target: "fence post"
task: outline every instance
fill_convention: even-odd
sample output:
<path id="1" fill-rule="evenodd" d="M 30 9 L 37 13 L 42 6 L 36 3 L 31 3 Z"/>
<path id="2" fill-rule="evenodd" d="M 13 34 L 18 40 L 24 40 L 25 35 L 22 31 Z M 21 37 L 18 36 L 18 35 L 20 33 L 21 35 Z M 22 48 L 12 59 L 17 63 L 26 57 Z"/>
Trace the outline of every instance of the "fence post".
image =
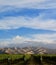
<path id="1" fill-rule="evenodd" d="M 8 58 L 7 61 L 8 61 L 8 65 L 11 65 L 11 58 Z"/>
<path id="2" fill-rule="evenodd" d="M 41 65 L 43 65 L 43 64 L 42 53 L 40 56 Z"/>

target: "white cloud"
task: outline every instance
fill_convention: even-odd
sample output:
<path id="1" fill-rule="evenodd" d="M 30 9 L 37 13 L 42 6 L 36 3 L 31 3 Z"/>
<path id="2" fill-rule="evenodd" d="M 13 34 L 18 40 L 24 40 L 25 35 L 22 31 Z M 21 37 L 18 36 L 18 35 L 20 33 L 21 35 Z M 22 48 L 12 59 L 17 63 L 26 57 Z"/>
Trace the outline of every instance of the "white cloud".
<path id="1" fill-rule="evenodd" d="M 9 39 L 4 39 L 0 40 L 0 47 L 9 47 L 11 45 L 15 45 L 23 43 L 27 41 L 31 41 L 31 39 L 29 38 L 17 35 L 17 36 L 14 37 Z"/>
<path id="2" fill-rule="evenodd" d="M 37 3 L 35 2 L 40 3 L 45 1 L 47 0 L 9 0 L 11 1 L 7 0 L 2 0 L 1 2 L 0 0 L 0 5 L 17 5 L 15 6 L 20 5 L 32 3 Z"/>
<path id="3" fill-rule="evenodd" d="M 39 17 L 32 18 L 20 17 L 16 17 L 6 18 L 2 20 L 0 20 L 0 29 L 16 29 L 22 27 L 26 27 L 30 28 L 39 29 L 51 30 L 55 30 L 56 32 L 56 20 L 50 19 L 46 20 L 42 20 L 41 17 L 43 16 L 39 16 Z M 29 23 L 30 23 L 30 24 L 29 25 Z"/>
<path id="4" fill-rule="evenodd" d="M 9 0 L 11 1 L 7 0 L 2 0 L 1 2 L 0 0 L 0 5 L 16 5 L 14 6 L 21 5 L 22 6 L 24 4 L 35 3 L 33 2 L 37 3 L 35 2 L 39 3 L 44 1 L 46 0 Z"/>
<path id="5" fill-rule="evenodd" d="M 0 5 L 7 5 L 17 7 L 21 8 L 21 7 L 25 8 L 23 7 L 30 8 L 56 8 L 56 1 L 54 0 L 1 0 L 0 3 Z"/>
<path id="6" fill-rule="evenodd" d="M 24 23 L 27 21 L 23 18 L 25 17 L 21 17 L 15 18 L 17 17 L 13 17 L 11 18 L 7 18 L 3 20 L 0 20 L 0 29 L 15 29 L 23 26 L 27 23 Z"/>
<path id="7" fill-rule="evenodd" d="M 11 41 L 16 44 L 26 42 L 24 41 L 29 41 L 30 39 L 22 36 L 18 36 L 18 34 L 16 37 L 12 38 L 12 40 Z"/>
<path id="8" fill-rule="evenodd" d="M 35 35 L 31 35 L 30 34 L 31 38 L 30 37 L 26 37 L 20 36 L 18 35 L 14 37 L 9 39 L 5 39 L 0 41 L 0 47 L 6 47 L 7 45 L 7 47 L 11 45 L 15 45 L 25 43 L 26 42 L 27 43 L 29 41 L 34 42 L 38 42 L 36 43 L 40 42 L 46 44 L 56 44 L 56 34 L 33 34 Z"/>
<path id="9" fill-rule="evenodd" d="M 19 17 L 10 17 L 9 19 L 9 17 L 2 20 L 0 18 L 0 29 L 16 29 L 22 27 L 27 27 L 36 29 L 40 29 L 51 30 L 55 30 L 56 32 L 56 20 L 52 19 L 43 20 L 42 17 L 47 15 L 43 14 L 41 14 L 37 17 L 33 18 Z M 42 9 L 55 8 L 56 8 L 56 0 L 0 0 L 0 12 L 2 12 L 10 9 L 14 10 L 12 9 L 16 8 L 14 9 L 19 8 L 34 8 L 39 9 L 37 8 Z M 52 42 L 56 43 L 54 42 L 56 39 L 56 34 L 51 34 L 53 35 L 49 34 L 41 34 L 37 35 L 32 35 L 32 36 L 34 39 L 27 38 L 23 37 L 17 36 L 9 40 L 1 41 L 1 44 L 0 44 L 2 47 L 3 43 L 5 47 L 7 45 L 8 47 L 8 44 L 13 43 L 21 43 L 25 41 L 31 40 L 32 41 L 38 41 L 52 43 Z M 4 6 L 9 6 L 9 8 L 1 8 Z M 12 8 L 13 7 L 15 8 Z M 55 16 L 55 13 L 54 14 Z"/>
<path id="10" fill-rule="evenodd" d="M 36 34 L 32 35 L 32 36 L 35 41 L 44 42 L 45 44 L 47 43 L 50 44 L 48 43 L 52 44 L 55 43 L 56 45 L 56 34 Z"/>

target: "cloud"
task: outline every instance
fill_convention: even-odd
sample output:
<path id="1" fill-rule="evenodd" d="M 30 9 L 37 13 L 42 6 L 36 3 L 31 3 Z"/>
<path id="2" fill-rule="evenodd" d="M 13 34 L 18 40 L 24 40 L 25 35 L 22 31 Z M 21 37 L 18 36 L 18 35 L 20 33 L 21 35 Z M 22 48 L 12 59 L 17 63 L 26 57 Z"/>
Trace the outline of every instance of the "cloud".
<path id="1" fill-rule="evenodd" d="M 4 39 L 0 40 L 0 47 L 9 47 L 10 45 L 14 45 L 21 44 L 27 41 L 28 41 L 32 40 L 29 38 L 17 35 L 18 36 L 12 37 L 14 38 Z"/>
<path id="2" fill-rule="evenodd" d="M 12 42 L 16 44 L 25 42 L 26 41 L 27 41 L 31 40 L 22 36 L 18 36 L 18 34 L 16 37 L 12 38 Z"/>
<path id="3" fill-rule="evenodd" d="M 56 0 L 0 0 L 0 30 L 9 29 L 15 29 L 23 27 L 31 28 L 36 29 L 52 30 L 56 31 Z M 33 41 L 37 41 L 38 43 L 38 41 L 50 43 L 55 43 L 56 39 L 56 34 L 51 34 L 53 35 L 49 34 L 37 34 L 33 35 L 28 35 L 32 37 L 33 38 L 23 37 L 18 35 L 10 39 L 6 39 L 6 41 L 4 38 L 3 42 L 2 40 L 0 45 L 2 46 L 4 43 L 4 46 L 14 43 L 23 43 L 25 41 L 30 41 L 28 40 Z M 39 10 L 37 12 L 37 9 L 41 9 Z M 26 10 L 27 8 L 27 12 Z M 21 13 L 23 14 L 20 14 Z"/>
<path id="4" fill-rule="evenodd" d="M 16 29 L 22 27 L 26 27 L 36 29 L 40 29 L 51 30 L 55 30 L 56 32 L 56 20 L 51 19 L 43 20 L 40 18 L 43 16 L 39 16 L 34 18 L 20 17 L 16 17 L 6 18 L 2 20 L 0 20 L 0 29 Z M 29 25 L 29 23 L 30 23 L 30 24 Z"/>
<path id="5" fill-rule="evenodd" d="M 55 30 L 56 32 L 56 9 L 32 9 L 18 8 L 19 9 L 10 7 L 9 8 L 7 7 L 3 7 L 0 12 L 0 29 L 16 29 L 21 27 L 25 27 L 37 29 L 42 29 L 51 30 Z M 4 8 L 4 9 L 3 10 L 3 8 Z M 32 12 L 32 13 L 31 14 L 31 12 Z M 30 23 L 30 24 L 29 25 L 29 23 Z"/>
<path id="6" fill-rule="evenodd" d="M 35 41 L 44 42 L 46 45 L 46 43 L 49 44 L 54 44 L 55 43 L 56 45 L 56 33 L 54 34 L 36 34 L 32 35 L 32 37 Z"/>
<path id="7" fill-rule="evenodd" d="M 43 9 L 44 8 L 56 8 L 56 1 L 54 0 L 2 0 L 1 2 L 0 0 L 0 5 L 7 5 L 16 7 L 23 8 L 39 8 Z"/>
<path id="8" fill-rule="evenodd" d="M 44 19 L 56 19 L 56 9 L 38 9 L 30 8 L 32 9 L 28 8 L 17 8 L 9 6 L 3 6 L 5 7 L 1 7 L 0 10 L 0 19 L 3 19 L 7 17 L 19 17 L 20 16 L 32 18 L 39 16 L 40 16 Z"/>
<path id="9" fill-rule="evenodd" d="M 20 36 L 18 35 L 12 38 L 8 39 L 0 40 L 0 47 L 8 47 L 10 45 L 16 45 L 24 43 L 27 43 L 29 41 L 34 42 L 38 42 L 36 43 L 40 42 L 46 44 L 56 44 L 56 34 L 33 34 L 35 35 L 30 35 L 31 37 L 32 38 L 28 37 Z"/>

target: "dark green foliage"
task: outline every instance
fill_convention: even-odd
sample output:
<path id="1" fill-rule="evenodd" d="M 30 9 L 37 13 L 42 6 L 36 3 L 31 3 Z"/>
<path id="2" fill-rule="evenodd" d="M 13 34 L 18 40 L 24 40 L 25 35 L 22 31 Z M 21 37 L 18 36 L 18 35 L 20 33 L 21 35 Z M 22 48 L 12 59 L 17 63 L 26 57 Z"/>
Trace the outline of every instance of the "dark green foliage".
<path id="1" fill-rule="evenodd" d="M 56 55 L 43 55 L 33 54 L 35 55 L 25 54 L 26 55 L 22 54 L 13 55 L 11 54 L 12 55 L 6 54 L 0 54 L 0 65 L 34 65 L 30 63 L 35 63 L 35 65 L 56 65 Z M 31 64 L 28 64 L 29 63 Z"/>

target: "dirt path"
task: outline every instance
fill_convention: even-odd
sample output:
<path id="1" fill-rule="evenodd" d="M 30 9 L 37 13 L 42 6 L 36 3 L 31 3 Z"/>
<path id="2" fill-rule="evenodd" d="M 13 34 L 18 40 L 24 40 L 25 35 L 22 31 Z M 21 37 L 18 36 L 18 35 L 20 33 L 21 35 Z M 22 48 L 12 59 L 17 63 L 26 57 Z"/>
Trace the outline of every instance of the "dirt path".
<path id="1" fill-rule="evenodd" d="M 27 65 L 40 65 L 36 62 L 35 61 L 35 60 L 33 56 L 31 56 L 31 58 L 27 63 Z"/>

